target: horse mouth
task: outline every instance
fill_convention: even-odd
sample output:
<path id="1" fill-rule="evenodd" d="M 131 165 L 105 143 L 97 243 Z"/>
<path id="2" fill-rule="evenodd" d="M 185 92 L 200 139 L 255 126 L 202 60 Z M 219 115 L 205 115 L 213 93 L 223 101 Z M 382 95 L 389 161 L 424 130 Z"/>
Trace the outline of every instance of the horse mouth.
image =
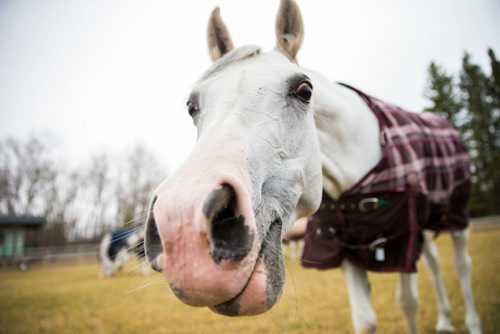
<path id="1" fill-rule="evenodd" d="M 230 227 L 218 222 L 213 229 L 207 231 L 211 238 L 215 238 L 225 247 L 219 247 L 219 253 L 214 253 L 217 243 L 212 243 L 212 249 L 207 248 L 211 239 L 202 238 L 200 234 L 191 228 L 192 224 L 185 225 L 178 235 L 174 233 L 161 233 L 161 226 L 166 227 L 165 222 L 156 222 L 153 206 L 158 203 L 156 197 L 152 200 L 151 210 L 146 223 L 146 235 L 145 246 L 147 258 L 153 269 L 163 273 L 173 293 L 186 304 L 194 306 L 205 306 L 217 313 L 230 316 L 260 314 L 271 308 L 281 295 L 284 284 L 284 261 L 281 249 L 281 235 L 282 223 L 281 219 L 273 219 L 264 235 L 252 237 L 253 233 L 247 232 L 246 226 L 255 226 L 255 222 L 238 227 L 239 220 L 232 221 Z M 235 251 L 241 248 L 249 249 L 243 255 Z M 249 238 L 242 238 L 240 234 L 246 234 Z M 248 221 L 255 221 L 252 217 Z"/>
<path id="2" fill-rule="evenodd" d="M 283 289 L 285 280 L 284 261 L 281 246 L 281 235 L 282 223 L 280 219 L 276 219 L 270 226 L 264 238 L 250 274 L 242 289 L 233 297 L 224 302 L 212 306 L 208 306 L 213 312 L 227 316 L 257 315 L 265 312 L 271 308 L 281 296 Z M 173 294 L 182 301 L 190 305 L 189 300 L 183 290 L 169 284 Z M 154 261 L 150 261 L 152 267 L 161 273 L 162 269 L 158 262 L 158 258 L 164 255 L 158 254 Z M 149 245 L 150 250 L 152 247 L 161 248 L 161 243 L 160 246 Z"/>
<path id="3" fill-rule="evenodd" d="M 273 306 L 281 296 L 284 284 L 284 261 L 281 249 L 281 230 L 282 224 L 280 219 L 276 219 L 271 225 L 263 241 L 256 261 L 252 272 L 242 290 L 232 299 L 209 308 L 213 311 L 220 314 L 228 316 L 255 315 L 265 312 Z"/>

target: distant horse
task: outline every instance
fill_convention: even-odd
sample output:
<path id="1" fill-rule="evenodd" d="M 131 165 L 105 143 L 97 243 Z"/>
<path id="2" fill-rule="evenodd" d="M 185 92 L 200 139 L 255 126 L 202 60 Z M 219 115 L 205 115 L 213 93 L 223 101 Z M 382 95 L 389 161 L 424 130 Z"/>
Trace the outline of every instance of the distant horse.
<path id="1" fill-rule="evenodd" d="M 125 264 L 129 259 L 129 255 L 132 254 L 136 256 L 141 260 L 145 258 L 144 244 L 144 229 L 134 229 L 118 230 L 105 234 L 100 244 L 99 253 L 99 259 L 101 270 L 99 276 L 100 278 L 113 276 L 122 269 Z"/>
<path id="2" fill-rule="evenodd" d="M 331 202 L 323 208 L 345 225 L 337 230 L 332 226 L 316 225 L 309 235 L 327 249 L 337 232 L 342 235 L 342 246 L 359 251 L 362 256 L 374 258 L 377 269 L 399 252 L 405 255 L 392 270 L 400 273 L 399 299 L 410 333 L 416 333 L 416 317 L 418 309 L 415 264 L 422 248 L 431 250 L 429 258 L 438 260 L 429 240 L 422 245 L 424 228 L 454 229 L 453 238 L 457 267 L 466 303 L 466 323 L 471 333 L 480 333 L 480 322 L 473 301 L 470 280 L 470 259 L 466 249 L 467 238 L 465 206 L 470 180 L 469 159 L 457 131 L 444 121 L 430 114 L 411 114 L 369 96 L 351 87 L 334 83 L 317 73 L 299 66 L 295 58 L 303 40 L 303 26 L 300 12 L 294 0 L 282 0 L 276 23 L 277 49 L 263 54 L 258 46 L 249 45 L 234 49 L 229 32 L 220 17 L 218 7 L 213 11 L 208 28 L 209 51 L 214 63 L 196 83 L 187 102 L 187 110 L 198 130 L 198 141 L 191 155 L 175 174 L 160 185 L 154 195 L 146 225 L 146 254 L 153 268 L 163 273 L 175 295 L 190 306 L 206 306 L 218 313 L 232 316 L 262 313 L 271 308 L 281 296 L 285 279 L 284 261 L 280 243 L 297 218 L 311 216 L 321 205 L 323 188 Z M 353 323 L 356 333 L 375 332 L 376 318 L 370 299 L 370 288 L 366 272 L 354 259 L 357 252 L 348 252 L 340 264 L 345 274 L 351 303 Z M 439 293 L 440 312 L 438 330 L 452 329 L 437 261 L 431 266 Z M 379 215 L 398 216 L 403 232 L 387 235 Z M 355 241 L 357 223 L 369 218 L 368 214 L 377 216 L 378 230 L 360 231 L 361 241 Z M 309 264 L 336 266 L 336 263 L 318 262 Z M 403 247 L 394 249 L 396 241 Z"/>

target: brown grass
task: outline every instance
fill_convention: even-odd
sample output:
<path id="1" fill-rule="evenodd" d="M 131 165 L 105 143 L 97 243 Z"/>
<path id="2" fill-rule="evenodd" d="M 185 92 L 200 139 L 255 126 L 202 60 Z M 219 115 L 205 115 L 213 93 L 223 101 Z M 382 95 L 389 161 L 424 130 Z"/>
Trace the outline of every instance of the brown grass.
<path id="1" fill-rule="evenodd" d="M 287 262 L 287 287 L 280 302 L 269 313 L 254 317 L 230 318 L 219 316 L 206 309 L 185 306 L 174 297 L 159 274 L 153 273 L 147 277 L 140 275 L 135 264 L 130 264 L 116 278 L 97 280 L 97 265 L 63 266 L 31 269 L 27 272 L 0 272 L 0 333 L 228 333 L 352 333 L 348 300 L 341 270 L 320 271 L 303 269 L 297 262 Z M 484 333 L 500 333 L 500 254 L 499 250 L 500 230 L 472 232 L 470 247 L 474 265 L 473 285 L 478 309 L 483 323 Z M 370 274 L 373 302 L 377 313 L 379 333 L 405 333 L 405 322 L 394 296 L 398 276 L 394 274 Z M 451 241 L 444 234 L 438 240 L 444 275 L 453 310 L 453 322 L 459 334 L 467 332 L 463 323 L 464 311 L 459 284 L 453 266 Z M 420 308 L 418 320 L 420 333 L 433 333 L 436 320 L 435 299 L 429 273 L 425 265 L 421 262 L 419 278 Z"/>

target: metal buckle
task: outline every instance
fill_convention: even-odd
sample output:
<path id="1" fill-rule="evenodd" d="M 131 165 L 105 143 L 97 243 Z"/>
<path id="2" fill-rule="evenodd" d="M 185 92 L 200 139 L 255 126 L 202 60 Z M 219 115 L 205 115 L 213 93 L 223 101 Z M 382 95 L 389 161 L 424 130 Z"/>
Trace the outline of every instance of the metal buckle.
<path id="1" fill-rule="evenodd" d="M 388 241 L 388 239 L 384 237 L 382 237 L 375 240 L 368 245 L 369 250 L 373 251 L 376 248 L 381 245 L 382 245 Z"/>
<path id="2" fill-rule="evenodd" d="M 371 197 L 369 198 L 365 198 L 359 201 L 358 205 L 358 209 L 362 212 L 367 212 L 369 211 L 378 209 L 379 205 L 379 199 L 375 197 Z"/>

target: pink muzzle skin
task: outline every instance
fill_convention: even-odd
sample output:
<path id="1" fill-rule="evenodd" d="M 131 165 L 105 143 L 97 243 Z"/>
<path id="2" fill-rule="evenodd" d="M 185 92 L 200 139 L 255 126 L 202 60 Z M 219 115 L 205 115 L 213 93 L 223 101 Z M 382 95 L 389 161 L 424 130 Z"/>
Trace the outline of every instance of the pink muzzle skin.
<path id="1" fill-rule="evenodd" d="M 236 193 L 237 203 L 235 211 L 231 214 L 238 218 L 226 218 L 230 222 L 222 222 L 221 228 L 232 229 L 231 223 L 239 224 L 237 231 L 244 233 L 237 239 L 243 239 L 245 243 L 243 251 L 236 247 L 225 247 L 225 241 L 214 240 L 214 222 L 209 220 L 203 211 L 203 207 L 208 195 L 225 185 L 236 183 L 223 180 L 207 187 L 206 191 L 199 192 L 204 196 L 195 196 L 190 203 L 183 204 L 183 197 L 177 195 L 175 199 L 159 193 L 153 210 L 156 223 L 163 247 L 162 257 L 158 262 L 166 279 L 174 292 L 181 300 L 190 305 L 197 306 L 211 306 L 219 304 L 233 298 L 242 291 L 252 273 L 256 263 L 260 247 L 252 212 L 249 208 L 249 200 L 247 194 L 242 194 L 240 185 L 232 186 Z M 217 247 L 217 243 L 222 243 L 222 247 Z"/>
<path id="2" fill-rule="evenodd" d="M 153 208 L 155 222 L 164 252 L 157 258 L 157 263 L 175 295 L 185 303 L 194 306 L 207 306 L 216 313 L 232 316 L 260 314 L 271 308 L 280 296 L 284 283 L 284 273 L 280 243 L 281 237 L 281 222 L 272 225 L 264 241 L 258 233 L 249 195 L 237 178 L 227 176 L 220 181 L 198 189 L 208 189 L 198 196 L 193 192 L 189 198 L 195 200 L 184 202 L 181 196 L 172 197 L 168 191 L 160 191 Z"/>

